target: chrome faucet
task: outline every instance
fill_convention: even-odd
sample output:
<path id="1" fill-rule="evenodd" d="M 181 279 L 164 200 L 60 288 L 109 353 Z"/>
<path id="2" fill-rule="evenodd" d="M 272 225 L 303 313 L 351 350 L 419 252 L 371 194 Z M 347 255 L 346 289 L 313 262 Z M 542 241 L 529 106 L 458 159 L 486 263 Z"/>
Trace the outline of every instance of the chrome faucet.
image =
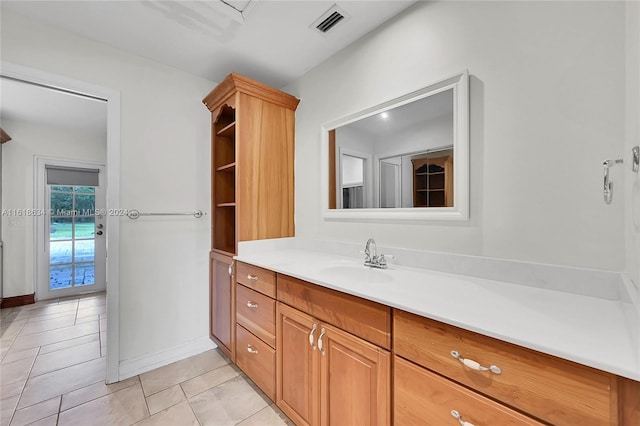
<path id="1" fill-rule="evenodd" d="M 365 256 L 364 266 L 372 267 L 375 268 L 386 269 L 387 267 L 386 259 L 384 254 L 377 255 L 377 248 L 375 240 L 373 238 L 369 238 L 366 243 L 364 252 Z M 394 256 L 387 256 L 390 257 Z"/>

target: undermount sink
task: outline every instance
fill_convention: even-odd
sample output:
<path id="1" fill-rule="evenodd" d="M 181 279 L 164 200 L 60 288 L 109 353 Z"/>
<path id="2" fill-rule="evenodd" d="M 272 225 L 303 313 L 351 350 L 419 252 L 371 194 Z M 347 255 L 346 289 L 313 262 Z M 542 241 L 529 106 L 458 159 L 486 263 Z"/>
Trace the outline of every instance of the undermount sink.
<path id="1" fill-rule="evenodd" d="M 333 264 L 325 266 L 319 269 L 320 273 L 328 278 L 335 279 L 355 281 L 372 282 L 380 283 L 393 281 L 393 278 L 389 275 L 389 271 L 365 266 L 362 264 L 346 263 Z"/>

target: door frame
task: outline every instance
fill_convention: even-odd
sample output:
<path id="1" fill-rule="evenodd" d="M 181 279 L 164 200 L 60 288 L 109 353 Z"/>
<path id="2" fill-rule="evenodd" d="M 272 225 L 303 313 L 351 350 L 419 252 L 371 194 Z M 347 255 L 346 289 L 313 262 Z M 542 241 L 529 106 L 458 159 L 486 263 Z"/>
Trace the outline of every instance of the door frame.
<path id="1" fill-rule="evenodd" d="M 106 175 L 107 179 L 106 190 L 106 205 L 108 211 L 117 211 L 120 207 L 120 153 L 121 137 L 120 133 L 121 125 L 120 119 L 121 109 L 120 91 L 115 89 L 86 82 L 41 70 L 4 61 L 0 61 L 0 74 L 4 76 L 73 93 L 100 98 L 107 101 L 107 150 Z M 106 215 L 106 226 L 107 261 L 106 268 L 107 290 L 106 294 L 107 324 L 106 383 L 113 383 L 119 381 L 120 350 L 119 345 L 119 322 L 120 256 L 119 252 L 120 238 L 120 225 L 118 216 Z M 33 289 L 35 293 L 35 282 L 32 282 Z"/>
<path id="2" fill-rule="evenodd" d="M 96 211 L 98 207 L 97 196 L 104 197 L 105 201 L 104 209 L 106 212 L 106 191 L 105 168 L 104 164 L 94 162 L 70 160 L 51 157 L 35 156 L 34 161 L 34 181 L 35 185 L 34 194 L 34 205 L 37 212 L 50 211 L 49 202 L 49 193 L 46 182 L 46 171 L 45 167 L 47 164 L 78 168 L 96 168 L 100 169 L 99 178 L 99 191 L 96 191 Z M 44 289 L 44 281 L 48 283 L 49 259 L 44 258 L 46 244 L 49 237 L 47 232 L 50 215 L 39 214 L 34 216 L 41 220 L 36 220 L 34 236 L 35 260 L 35 290 L 36 300 L 40 300 Z M 54 291 L 61 297 L 83 294 L 75 286 L 69 289 L 62 289 Z M 106 270 L 105 271 L 105 283 L 98 284 L 93 289 L 87 287 L 85 293 L 106 290 Z M 106 239 L 104 254 L 106 268 Z M 51 296 L 50 289 L 45 294 Z M 94 253 L 98 254 L 97 245 Z M 106 213 L 104 219 L 106 220 Z"/>

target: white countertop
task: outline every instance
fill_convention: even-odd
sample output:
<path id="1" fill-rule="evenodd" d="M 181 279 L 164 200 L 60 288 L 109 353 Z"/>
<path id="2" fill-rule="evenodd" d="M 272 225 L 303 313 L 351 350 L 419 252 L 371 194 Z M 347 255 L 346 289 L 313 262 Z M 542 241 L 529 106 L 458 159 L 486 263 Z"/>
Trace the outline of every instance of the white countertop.
<path id="1" fill-rule="evenodd" d="M 398 265 L 400 256 L 385 270 L 366 268 L 359 257 L 342 255 L 346 248 L 322 244 L 323 252 L 293 239 L 240 243 L 237 260 L 265 268 L 322 286 L 367 299 L 535 350 L 636 380 L 640 380 L 640 329 L 637 300 L 617 288 L 611 291 L 612 282 L 606 282 L 602 297 L 596 290 L 597 282 L 614 273 L 605 273 L 576 269 L 575 277 L 594 276 L 600 279 L 581 287 L 589 288 L 585 295 L 566 284 L 556 286 L 554 280 L 546 280 L 539 287 L 536 280 L 525 284 Z M 454 265 L 469 269 L 468 257 L 446 255 L 449 269 Z M 572 268 L 561 268 L 553 273 L 565 280 L 571 280 Z M 547 266 L 523 263 L 523 270 L 544 270 Z M 501 269 L 502 261 L 490 260 L 495 270 Z M 517 270 L 518 264 L 510 261 L 504 269 Z M 418 252 L 417 258 L 429 256 L 429 252 Z M 407 250 L 396 250 L 407 256 Z"/>

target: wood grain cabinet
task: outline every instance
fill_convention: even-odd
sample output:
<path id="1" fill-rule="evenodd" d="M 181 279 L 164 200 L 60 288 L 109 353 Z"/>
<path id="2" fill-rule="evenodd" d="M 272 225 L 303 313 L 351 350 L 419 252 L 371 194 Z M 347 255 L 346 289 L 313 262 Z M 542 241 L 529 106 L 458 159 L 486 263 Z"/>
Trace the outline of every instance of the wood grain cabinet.
<path id="1" fill-rule="evenodd" d="M 389 351 L 326 321 L 330 317 L 337 323 L 359 322 L 367 327 L 371 323 L 365 316 L 356 321 L 349 318 L 369 310 L 371 302 L 366 301 L 364 311 L 359 309 L 341 311 L 344 307 L 355 302 L 357 298 L 329 290 L 329 294 L 309 294 L 307 309 L 320 314 L 325 320 L 281 302 L 277 304 L 276 338 L 277 342 L 277 405 L 298 425 L 389 425 L 391 420 L 390 411 L 391 356 Z M 280 275 L 278 275 L 278 296 L 299 305 L 306 303 L 296 297 L 304 292 L 309 284 L 287 277 L 283 277 L 287 285 L 280 286 Z M 322 303 L 322 297 L 327 301 L 343 296 L 347 299 L 343 303 L 339 302 L 330 305 Z"/>
<path id="2" fill-rule="evenodd" d="M 234 359 L 235 348 L 234 343 L 235 321 L 235 312 L 233 268 L 234 262 L 233 258 L 229 256 L 211 251 L 210 256 L 210 278 L 211 282 L 210 289 L 210 336 L 218 345 L 218 346 L 229 358 Z"/>
<path id="3" fill-rule="evenodd" d="M 211 113 L 212 132 L 211 143 L 211 252 L 231 257 L 237 254 L 238 241 L 294 236 L 294 141 L 295 113 L 299 100 L 295 97 L 243 76 L 233 73 L 228 76 L 206 96 L 203 102 Z M 223 309 L 221 299 L 215 295 L 227 292 L 227 278 L 212 266 L 210 280 L 212 326 L 211 333 L 212 339 L 221 345 L 222 350 L 235 362 L 235 333 L 227 334 L 226 324 L 212 322 L 235 310 L 235 302 Z M 227 300 L 232 303 L 233 294 Z"/>
<path id="4" fill-rule="evenodd" d="M 421 407 L 443 403 L 447 410 L 455 410 L 462 414 L 464 420 L 474 424 L 539 424 L 538 419 L 546 424 L 561 425 L 631 425 L 637 423 L 637 413 L 625 414 L 628 405 L 638 407 L 638 402 L 632 402 L 633 389 L 626 395 L 619 391 L 620 384 L 630 385 L 627 381 L 611 374 L 455 327 L 399 310 L 394 310 L 393 329 L 395 368 L 394 409 L 396 424 L 417 424 L 410 420 Z M 440 424 L 439 419 L 448 415 L 436 410 L 418 424 Z M 408 388 L 415 388 L 418 392 L 411 396 Z M 516 409 L 527 416 L 515 414 Z"/>
<path id="5" fill-rule="evenodd" d="M 271 271 L 237 261 L 236 279 L 237 283 L 236 290 L 236 363 L 258 387 L 262 389 L 269 398 L 276 400 L 276 356 L 275 347 L 276 343 L 275 316 L 276 274 Z"/>

